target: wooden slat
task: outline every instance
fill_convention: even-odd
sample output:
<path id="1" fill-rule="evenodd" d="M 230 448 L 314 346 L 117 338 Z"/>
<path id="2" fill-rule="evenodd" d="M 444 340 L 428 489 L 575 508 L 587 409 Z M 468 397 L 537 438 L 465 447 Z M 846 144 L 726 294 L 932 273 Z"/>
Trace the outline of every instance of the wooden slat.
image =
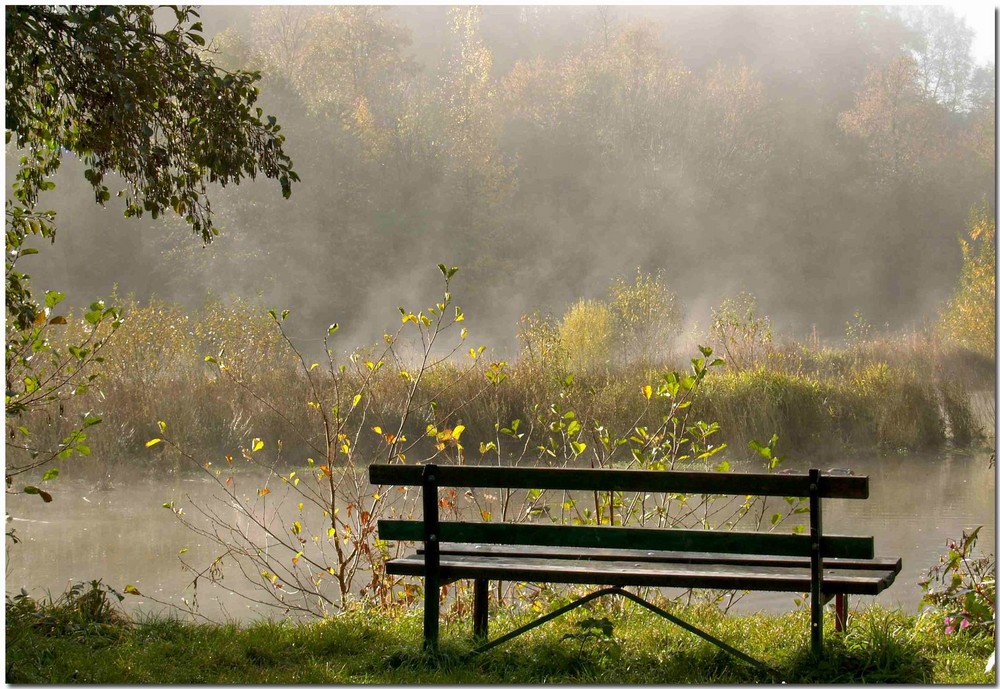
<path id="1" fill-rule="evenodd" d="M 472 557 L 442 554 L 440 562 L 442 577 L 449 579 L 474 578 L 513 581 L 607 585 L 625 585 L 696 588 L 806 592 L 810 589 L 809 568 L 793 569 L 776 567 L 736 566 L 693 564 L 632 563 L 556 560 L 539 558 Z M 896 572 L 830 568 L 824 570 L 824 592 L 828 594 L 844 593 L 874 595 L 888 587 L 894 580 Z M 421 576 L 424 572 L 423 558 L 417 554 L 406 558 L 391 560 L 385 566 L 389 574 Z"/>
<path id="2" fill-rule="evenodd" d="M 809 476 L 804 474 L 728 473 L 711 472 L 538 468 L 471 466 L 438 466 L 437 471 L 437 485 L 448 487 L 480 487 L 525 489 L 608 490 L 644 492 L 807 497 L 809 493 Z M 822 475 L 820 497 L 864 499 L 869 495 L 868 476 L 836 476 Z M 369 468 L 370 482 L 377 485 L 419 485 L 423 466 L 371 464 Z"/>
<path id="3" fill-rule="evenodd" d="M 776 555 L 807 556 L 811 553 L 809 538 L 802 535 L 694 530 L 497 523 L 441 522 L 440 527 L 440 541 L 455 543 L 488 543 L 522 545 L 616 548 L 636 548 L 654 550 L 718 552 Z M 822 536 L 823 557 L 874 558 L 874 540 L 870 537 L 842 536 Z M 414 520 L 379 520 L 379 537 L 384 540 L 399 540 L 420 541 L 424 536 L 423 522 Z"/>
<path id="4" fill-rule="evenodd" d="M 441 546 L 441 554 L 468 556 L 488 556 L 522 558 L 540 558 L 563 560 L 592 560 L 596 561 L 727 564 L 742 565 L 754 563 L 772 567 L 807 568 L 810 562 L 809 557 L 780 556 L 734 553 L 711 553 L 692 551 L 659 551 L 628 549 L 594 548 L 575 548 L 544 546 L 516 546 L 489 544 L 472 544 L 448 543 Z M 826 568 L 880 571 L 898 573 L 901 569 L 901 560 L 897 558 L 858 559 L 854 558 L 824 558 Z M 416 553 L 422 555 L 423 549 L 418 546 Z"/>

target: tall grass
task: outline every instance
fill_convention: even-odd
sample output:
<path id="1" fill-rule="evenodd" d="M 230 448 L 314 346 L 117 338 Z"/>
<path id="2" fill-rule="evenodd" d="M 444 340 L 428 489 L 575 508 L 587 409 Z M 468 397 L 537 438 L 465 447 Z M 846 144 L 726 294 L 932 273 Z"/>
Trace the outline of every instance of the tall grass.
<path id="1" fill-rule="evenodd" d="M 99 393 L 64 402 L 61 416 L 50 412 L 33 427 L 37 443 L 55 445 L 73 426 L 80 414 L 91 409 L 103 417 L 103 423 L 88 430 L 92 456 L 80 465 L 111 472 L 123 464 L 174 469 L 156 448 L 147 451 L 144 443 L 156 434 L 156 421 L 165 420 L 179 444 L 219 457 L 257 436 L 272 446 L 281 438 L 284 458 L 293 463 L 303 461 L 322 429 L 307 405 L 310 394 L 295 355 L 261 305 L 251 301 L 211 302 L 192 313 L 155 299 L 143 305 L 130 300 L 121 305 L 128 317 L 107 347 L 97 382 Z M 973 351 L 941 347 L 933 338 L 910 337 L 855 343 L 839 350 L 792 343 L 768 347 L 757 367 L 713 369 L 695 402 L 695 417 L 720 423 L 719 437 L 738 455 L 750 440 L 779 435 L 784 452 L 796 454 L 854 451 L 923 451 L 944 445 L 967 447 L 979 441 L 995 419 L 995 410 L 973 393 L 996 380 L 993 362 Z M 589 368 L 574 375 L 555 348 L 526 347 L 521 356 L 503 368 L 504 384 L 487 385 L 482 375 L 490 362 L 474 373 L 447 362 L 428 371 L 419 389 L 415 413 L 408 417 L 404 428 L 417 435 L 427 424 L 462 423 L 473 459 L 478 442 L 488 442 L 515 419 L 536 435 L 519 444 L 522 450 L 542 444 L 546 414 L 554 399 L 582 419 L 592 420 L 619 434 L 627 432 L 643 410 L 642 387 L 657 379 L 664 370 L 683 368 L 684 359 L 660 360 L 657 365 L 637 362 Z M 398 375 L 384 375 L 372 386 L 372 409 L 383 423 L 399 422 L 406 385 Z M 229 375 L 224 379 L 204 357 L 223 353 Z M 337 386 L 336 375 L 317 378 L 321 386 Z M 72 317 L 66 329 L 67 342 L 80 323 Z M 360 442 L 378 444 L 375 434 L 360 433 Z M 346 378 L 358 375 L 349 368 L 340 375 Z"/>

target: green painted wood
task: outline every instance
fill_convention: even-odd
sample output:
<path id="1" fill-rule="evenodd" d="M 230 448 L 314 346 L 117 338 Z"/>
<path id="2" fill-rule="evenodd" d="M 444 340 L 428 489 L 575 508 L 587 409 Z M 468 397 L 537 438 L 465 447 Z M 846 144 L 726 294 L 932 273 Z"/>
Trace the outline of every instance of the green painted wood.
<path id="1" fill-rule="evenodd" d="M 809 537 L 811 544 L 811 560 L 810 564 L 811 578 L 810 588 L 811 642 L 812 652 L 817 655 L 822 653 L 822 646 L 823 606 L 822 597 L 824 592 L 823 583 L 824 572 L 823 567 L 822 530 L 822 509 L 819 491 L 822 482 L 819 471 L 812 468 L 809 473 L 810 484 L 809 489 L 810 522 Z"/>
<path id="2" fill-rule="evenodd" d="M 596 561 L 572 561 L 537 558 L 473 557 L 442 553 L 440 563 L 442 576 L 455 579 L 482 579 L 602 585 L 643 586 L 771 591 L 808 592 L 811 586 L 811 578 L 808 566 L 797 569 L 743 565 L 725 565 L 602 562 Z M 824 571 L 824 591 L 829 594 L 845 593 L 875 595 L 893 583 L 897 572 L 831 568 Z M 413 555 L 386 563 L 387 574 L 421 576 L 426 572 L 422 556 Z"/>
<path id="3" fill-rule="evenodd" d="M 421 484 L 424 521 L 422 523 L 422 539 L 424 543 L 426 563 L 424 589 L 424 649 L 434 652 L 437 648 L 439 632 L 441 572 L 438 566 L 439 556 L 439 521 L 436 476 L 436 466 L 426 464 L 422 469 Z"/>
<path id="4" fill-rule="evenodd" d="M 777 555 L 810 556 L 810 537 L 801 535 L 693 530 L 497 523 L 441 522 L 439 542 L 611 548 L 636 548 L 654 550 L 676 550 Z M 823 557 L 858 558 L 874 558 L 874 542 L 872 537 L 840 536 L 822 536 Z M 386 540 L 421 541 L 424 537 L 423 522 L 415 520 L 379 520 L 379 538 Z"/>
<path id="5" fill-rule="evenodd" d="M 440 545 L 441 554 L 468 556 L 489 556 L 523 558 L 543 558 L 561 560 L 592 560 L 597 561 L 726 564 L 798 568 L 810 566 L 810 558 L 804 557 L 733 553 L 718 553 L 687 551 L 659 551 L 628 549 L 594 548 L 574 548 L 543 546 L 515 546 L 499 544 L 475 544 L 448 543 Z M 825 568 L 881 571 L 897 573 L 901 570 L 901 560 L 897 558 L 878 558 L 868 559 L 846 558 L 824 558 Z M 422 554 L 423 548 L 418 546 L 417 554 Z"/>
<path id="6" fill-rule="evenodd" d="M 577 490 L 609 490 L 642 492 L 809 497 L 809 476 L 805 474 L 727 473 L 710 472 L 537 468 L 473 466 L 438 466 L 437 471 L 437 486 Z M 866 499 L 869 495 L 868 476 L 833 476 L 823 475 L 820 491 L 820 497 Z M 370 482 L 377 485 L 419 485 L 423 467 L 418 465 L 388 465 L 374 464 L 369 467 Z"/>

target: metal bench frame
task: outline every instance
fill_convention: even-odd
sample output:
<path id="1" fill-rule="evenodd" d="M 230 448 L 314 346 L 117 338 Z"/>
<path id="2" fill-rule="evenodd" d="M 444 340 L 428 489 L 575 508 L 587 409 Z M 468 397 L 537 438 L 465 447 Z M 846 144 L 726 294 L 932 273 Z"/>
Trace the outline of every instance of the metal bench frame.
<path id="1" fill-rule="evenodd" d="M 456 466 L 370 465 L 370 481 L 377 485 L 419 485 L 422 490 L 423 520 L 379 520 L 379 539 L 423 542 L 418 554 L 386 563 L 387 573 L 424 576 L 424 648 L 435 652 L 439 638 L 440 587 L 462 577 L 474 579 L 473 632 L 484 643 L 468 655 L 480 654 L 594 599 L 617 594 L 635 602 L 756 667 L 771 670 L 762 663 L 623 588 L 634 584 L 707 588 L 746 588 L 770 591 L 799 591 L 807 582 L 810 601 L 811 651 L 822 654 L 823 606 L 834 597 L 836 630 L 846 631 L 848 593 L 875 594 L 892 584 L 902 565 L 899 559 L 875 559 L 873 537 L 824 535 L 821 498 L 868 498 L 868 476 L 831 476 L 813 468 L 806 474 L 772 474 Z M 438 489 L 444 487 L 525 488 L 809 497 L 809 534 L 805 535 L 618 527 L 456 522 L 440 522 Z M 488 642 L 488 583 L 490 579 L 603 584 L 607 586 L 494 640 Z M 738 570 L 746 560 L 744 579 L 738 574 L 686 578 L 683 574 L 657 574 L 654 566 L 645 567 L 644 573 L 570 571 L 573 557 L 593 552 L 611 565 L 684 561 L 694 572 L 701 562 L 724 563 Z M 489 561 L 489 557 L 506 556 L 532 558 L 541 555 L 532 572 L 513 573 Z M 753 565 L 795 567 L 802 572 L 807 562 L 809 577 L 758 576 L 750 570 Z M 864 577 L 824 580 L 824 559 L 830 565 L 872 572 Z M 446 564 L 442 567 L 441 542 L 493 544 L 478 552 L 460 546 L 446 549 Z M 607 544 L 652 550 L 645 559 L 638 550 L 607 550 Z M 532 546 L 547 546 L 555 551 L 540 551 Z"/>

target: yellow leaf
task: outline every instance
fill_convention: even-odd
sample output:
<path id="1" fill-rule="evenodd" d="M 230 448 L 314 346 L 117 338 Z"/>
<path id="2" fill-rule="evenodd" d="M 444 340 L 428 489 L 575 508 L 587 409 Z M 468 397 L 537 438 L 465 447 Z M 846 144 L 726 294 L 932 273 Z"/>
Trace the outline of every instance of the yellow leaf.
<path id="1" fill-rule="evenodd" d="M 356 394 L 353 399 L 352 406 L 352 408 L 356 407 L 361 400 L 362 397 L 361 394 Z"/>
<path id="2" fill-rule="evenodd" d="M 146 442 L 145 447 L 149 448 L 163 441 L 162 440 L 161 438 L 155 438 Z"/>
<path id="3" fill-rule="evenodd" d="M 254 438 L 252 442 L 252 452 L 256 452 L 264 448 L 264 442 L 258 438 Z"/>
<path id="4" fill-rule="evenodd" d="M 380 426 L 374 426 L 373 429 L 373 431 L 377 434 L 381 435 L 382 434 L 382 430 Z"/>
<path id="5" fill-rule="evenodd" d="M 463 425 L 457 425 L 452 432 L 452 436 L 456 441 L 459 440 L 462 433 L 466 427 Z"/>
<path id="6" fill-rule="evenodd" d="M 651 386 L 647 384 L 643 388 L 643 393 L 645 397 L 647 400 L 651 399 L 652 391 L 652 390 Z"/>
<path id="7" fill-rule="evenodd" d="M 123 588 L 123 593 L 128 594 L 141 596 L 142 595 L 138 589 L 134 585 L 128 584 Z"/>

